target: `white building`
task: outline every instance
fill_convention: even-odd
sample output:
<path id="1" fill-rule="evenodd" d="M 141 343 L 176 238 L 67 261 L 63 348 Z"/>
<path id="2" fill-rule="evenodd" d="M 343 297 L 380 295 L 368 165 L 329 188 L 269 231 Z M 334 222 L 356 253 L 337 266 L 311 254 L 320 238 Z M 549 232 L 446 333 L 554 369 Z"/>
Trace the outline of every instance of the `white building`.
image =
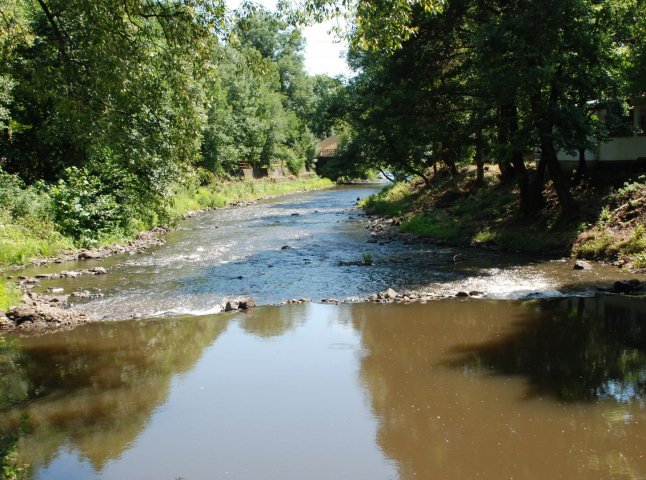
<path id="1" fill-rule="evenodd" d="M 599 145 L 595 151 L 586 150 L 585 155 L 587 165 L 593 167 L 599 164 L 611 163 L 623 164 L 642 163 L 646 166 L 646 97 L 633 101 L 634 105 L 626 119 L 626 124 L 607 140 Z M 575 168 L 578 163 L 578 153 L 569 154 L 561 150 L 558 154 L 559 159 L 566 168 Z"/>

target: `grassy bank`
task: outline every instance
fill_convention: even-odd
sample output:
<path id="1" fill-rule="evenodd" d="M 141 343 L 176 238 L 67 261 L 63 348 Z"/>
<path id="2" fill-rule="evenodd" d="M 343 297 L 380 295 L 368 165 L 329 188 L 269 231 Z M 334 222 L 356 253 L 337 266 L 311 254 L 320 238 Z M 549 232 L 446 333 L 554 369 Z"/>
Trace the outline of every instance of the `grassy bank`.
<path id="1" fill-rule="evenodd" d="M 457 176 L 436 176 L 427 189 L 421 184 L 400 183 L 388 187 L 378 194 L 364 200 L 362 206 L 368 213 L 396 217 L 400 220 L 400 230 L 455 245 L 484 247 L 543 256 L 571 256 L 612 262 L 633 269 L 646 268 L 646 176 L 623 178 L 591 178 L 574 189 L 574 193 L 581 210 L 576 218 L 566 221 L 560 218 L 558 209 L 546 209 L 536 216 L 529 218 L 521 214 L 518 207 L 518 193 L 512 185 L 501 184 L 495 175 L 487 176 L 485 186 L 475 187 L 473 172 L 465 171 Z M 546 195 L 554 195 L 549 187 Z"/>
<path id="2" fill-rule="evenodd" d="M 75 238 L 61 233 L 62 229 L 53 218 L 50 205 L 52 198 L 44 191 L 37 191 L 33 188 L 11 185 L 11 191 L 6 190 L 4 196 L 9 207 L 0 207 L 0 269 L 28 264 L 33 259 L 57 255 L 86 246 L 100 246 L 129 240 L 145 229 L 157 226 L 161 221 L 156 218 L 136 222 L 131 229 L 111 231 L 93 239 L 89 245 L 86 239 Z M 329 180 L 314 177 L 283 180 L 268 179 L 249 181 L 232 181 L 224 183 L 215 183 L 204 186 L 181 186 L 166 207 L 164 223 L 173 223 L 192 210 L 221 207 L 243 201 L 253 201 L 261 198 L 329 187 L 333 185 Z M 0 198 L 4 195 L 0 187 Z M 0 308 L 4 305 L 0 299 Z"/>
<path id="3" fill-rule="evenodd" d="M 17 305 L 20 301 L 20 293 L 17 289 L 12 286 L 0 281 L 0 311 L 7 311 L 9 307 Z"/>
<path id="4" fill-rule="evenodd" d="M 180 188 L 171 203 L 172 218 L 180 218 L 188 212 L 208 208 L 219 208 L 240 202 L 244 202 L 282 195 L 331 187 L 333 184 L 330 180 L 316 177 L 288 179 L 277 179 L 243 180 L 203 186 L 187 186 Z"/>

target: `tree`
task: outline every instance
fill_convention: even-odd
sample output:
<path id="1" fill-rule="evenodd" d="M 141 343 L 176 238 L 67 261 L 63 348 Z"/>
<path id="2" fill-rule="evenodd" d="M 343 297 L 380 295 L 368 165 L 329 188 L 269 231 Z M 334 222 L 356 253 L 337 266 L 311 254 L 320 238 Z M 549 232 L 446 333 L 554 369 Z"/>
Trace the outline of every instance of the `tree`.
<path id="1" fill-rule="evenodd" d="M 217 76 L 207 89 L 210 105 L 202 148 L 202 165 L 213 172 L 233 174 L 238 170 L 238 163 L 242 162 L 260 171 L 279 165 L 287 167 L 293 174 L 298 174 L 305 165 L 310 165 L 313 158 L 314 139 L 307 126 L 313 113 L 311 82 L 305 73 L 302 58 L 302 40 L 299 32 L 288 25 L 277 15 L 256 7 L 247 7 L 232 28 L 231 41 L 219 49 L 214 60 L 218 67 Z"/>
<path id="2" fill-rule="evenodd" d="M 214 39 L 213 30 L 224 12 L 216 2 L 191 0 L 185 2 L 136 0 L 123 2 L 76 0 L 39 0 L 35 2 L 14 1 L 25 13 L 23 26 L 35 40 L 21 42 L 0 69 L 14 79 L 13 101 L 10 113 L 14 127 L 11 138 L 3 138 L 0 145 L 8 170 L 19 174 L 30 181 L 38 179 L 56 180 L 68 166 L 86 166 L 99 176 L 107 163 L 127 173 L 134 183 L 132 188 L 150 201 L 163 197 L 166 188 L 186 166 L 198 159 L 204 100 L 200 84 L 209 67 L 209 52 Z"/>

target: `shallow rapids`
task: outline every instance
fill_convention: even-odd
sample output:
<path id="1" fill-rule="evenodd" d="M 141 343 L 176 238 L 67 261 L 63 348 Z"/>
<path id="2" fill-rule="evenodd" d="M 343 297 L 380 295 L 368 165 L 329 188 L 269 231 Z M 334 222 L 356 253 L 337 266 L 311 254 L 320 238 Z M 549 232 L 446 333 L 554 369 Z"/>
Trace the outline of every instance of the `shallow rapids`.
<path id="1" fill-rule="evenodd" d="M 591 271 L 573 271 L 571 261 L 560 260 L 535 262 L 523 256 L 495 253 L 474 249 L 462 250 L 425 243 L 410 243 L 372 238 L 368 227 L 370 220 L 356 208 L 357 199 L 378 191 L 382 185 L 344 187 L 263 201 L 255 204 L 206 212 L 186 220 L 167 236 L 167 245 L 153 248 L 146 255 L 116 256 L 105 260 L 79 263 L 79 268 L 98 265 L 107 267 L 110 273 L 106 276 L 73 278 L 44 281 L 39 288 L 63 288 L 67 294 L 76 290 L 100 291 L 103 297 L 76 303 L 74 307 L 97 319 L 119 319 L 174 315 L 200 315 L 218 312 L 225 299 L 241 296 L 252 296 L 258 304 L 279 304 L 290 299 L 308 298 L 315 302 L 331 297 L 341 300 L 359 301 L 369 295 L 392 287 L 396 290 L 423 292 L 435 296 L 452 296 L 459 292 L 479 292 L 487 298 L 536 298 L 594 294 L 594 287 L 627 277 L 616 269 L 598 266 Z M 25 272 L 29 274 L 73 269 L 75 265 L 65 264 Z M 366 255 L 374 261 L 372 266 L 340 266 L 339 262 L 360 261 Z"/>

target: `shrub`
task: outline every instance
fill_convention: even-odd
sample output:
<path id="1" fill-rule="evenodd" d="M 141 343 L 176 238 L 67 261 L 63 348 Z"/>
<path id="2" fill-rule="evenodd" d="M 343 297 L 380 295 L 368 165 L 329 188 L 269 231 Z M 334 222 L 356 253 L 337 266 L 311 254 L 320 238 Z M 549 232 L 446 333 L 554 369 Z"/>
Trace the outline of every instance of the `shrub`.
<path id="1" fill-rule="evenodd" d="M 4 210 L 14 219 L 27 216 L 38 217 L 46 216 L 47 207 L 49 199 L 45 192 L 37 186 L 26 187 L 23 181 L 18 176 L 5 173 L 0 169 L 0 208 Z"/>
<path id="2" fill-rule="evenodd" d="M 118 230 L 123 230 L 127 226 L 130 215 L 127 206 L 119 202 L 114 193 L 108 190 L 102 180 L 85 169 L 79 169 L 72 167 L 66 170 L 65 179 L 59 181 L 58 185 L 51 188 L 50 192 L 52 199 L 52 214 L 61 232 L 65 235 L 72 237 L 78 244 L 85 245 L 95 243 L 99 238 L 113 234 Z"/>

